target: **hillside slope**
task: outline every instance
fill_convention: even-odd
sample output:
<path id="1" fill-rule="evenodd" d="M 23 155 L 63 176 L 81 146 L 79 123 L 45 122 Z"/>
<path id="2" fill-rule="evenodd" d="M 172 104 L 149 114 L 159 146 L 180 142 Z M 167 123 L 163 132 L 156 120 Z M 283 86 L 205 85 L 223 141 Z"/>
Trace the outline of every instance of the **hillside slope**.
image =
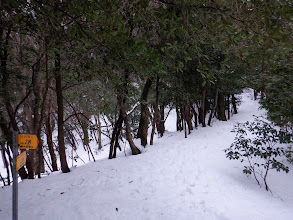
<path id="1" fill-rule="evenodd" d="M 235 134 L 230 132 L 235 123 L 253 120 L 253 115 L 259 115 L 265 112 L 258 110 L 258 103 L 252 100 L 252 90 L 245 90 L 242 96 L 242 103 L 239 109 L 239 114 L 235 115 L 227 122 L 214 121 L 212 127 L 200 128 L 195 130 L 185 140 L 183 132 L 174 132 L 175 114 L 171 114 L 166 126 L 169 131 L 161 138 L 155 140 L 155 145 L 146 147 L 140 155 L 126 157 L 122 155 L 117 159 L 109 160 L 105 159 L 76 168 L 71 168 L 72 172 L 65 174 L 58 172 L 45 178 L 34 180 L 25 180 L 19 184 L 19 220 L 67 220 L 128 219 L 141 219 L 192 220 L 196 219 L 203 220 L 223 219 L 252 220 L 289 220 L 293 219 L 293 172 L 287 174 L 272 172 L 268 179 L 273 195 L 258 186 L 253 178 L 247 178 L 242 172 L 242 164 L 237 161 L 230 161 L 226 159 L 223 149 L 228 148 L 233 141 Z M 5 187 L 0 190 L 0 220 L 11 219 L 12 203 L 12 187 Z M 292 171 L 293 166 L 289 165 Z"/>

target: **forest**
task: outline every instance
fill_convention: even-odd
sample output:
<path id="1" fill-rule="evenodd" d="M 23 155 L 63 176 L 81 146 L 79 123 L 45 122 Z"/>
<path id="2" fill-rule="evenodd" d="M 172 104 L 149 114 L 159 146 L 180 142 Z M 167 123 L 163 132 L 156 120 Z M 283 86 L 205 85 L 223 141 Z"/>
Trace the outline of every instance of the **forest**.
<path id="1" fill-rule="evenodd" d="M 170 111 L 175 108 L 177 117 L 176 128 L 186 137 L 198 127 L 209 127 L 213 118 L 223 121 L 229 120 L 232 114 L 236 114 L 240 101 L 237 96 L 245 88 L 253 88 L 255 98 L 260 100 L 262 108 L 266 109 L 268 118 L 285 131 L 292 134 L 293 113 L 293 74 L 292 25 L 293 3 L 289 0 L 132 0 L 1 0 L 0 5 L 0 60 L 0 147 L 2 160 L 6 168 L 6 173 L 1 174 L 0 180 L 5 185 L 10 185 L 12 178 L 12 130 L 24 134 L 36 134 L 39 140 L 39 144 L 36 150 L 26 150 L 28 157 L 25 166 L 18 171 L 21 179 L 32 179 L 61 169 L 63 173 L 70 172 L 66 152 L 68 148 L 75 150 L 78 146 L 82 146 L 94 162 L 96 149 L 109 148 L 109 159 L 115 158 L 122 143 L 127 142 L 133 155 L 141 154 L 133 139 L 140 139 L 141 146 L 154 145 L 154 135 L 163 136 L 165 131 L 165 121 Z M 96 143 L 96 148 L 92 149 L 89 144 L 93 139 Z M 109 141 L 102 141 L 102 136 L 106 136 Z M 77 139 L 83 140 L 80 144 Z"/>

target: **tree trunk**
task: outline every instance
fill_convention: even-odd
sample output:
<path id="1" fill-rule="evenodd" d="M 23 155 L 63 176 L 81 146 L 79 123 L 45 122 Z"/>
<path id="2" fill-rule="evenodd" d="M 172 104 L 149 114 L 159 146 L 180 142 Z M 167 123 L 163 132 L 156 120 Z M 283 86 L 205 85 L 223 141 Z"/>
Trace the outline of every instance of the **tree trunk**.
<path id="1" fill-rule="evenodd" d="M 236 105 L 237 98 L 236 100 L 234 93 L 232 96 L 232 103 L 234 114 L 237 114 L 238 113 L 237 108 L 237 103 Z"/>
<path id="2" fill-rule="evenodd" d="M 121 110 L 121 113 L 125 124 L 126 130 L 126 137 L 129 143 L 132 153 L 132 155 L 136 155 L 141 153 L 141 152 L 135 145 L 132 139 L 130 126 L 129 124 L 128 117 L 126 111 L 124 107 L 124 102 L 122 98 L 120 97 L 118 97 L 119 102 Z"/>
<path id="3" fill-rule="evenodd" d="M 221 93 L 219 91 L 218 98 L 218 119 L 222 121 L 227 121 L 226 115 L 225 112 L 225 96 Z"/>
<path id="4" fill-rule="evenodd" d="M 140 138 L 141 140 L 141 145 L 145 147 L 147 144 L 148 125 L 149 123 L 149 112 L 147 103 L 147 99 L 152 83 L 152 79 L 148 78 L 144 86 L 144 88 L 141 97 L 141 110 L 139 126 L 137 134 L 137 138 Z"/>
<path id="5" fill-rule="evenodd" d="M 41 64 L 39 59 L 36 64 L 32 66 L 33 75 L 32 79 L 34 99 L 33 118 L 33 128 L 32 133 L 36 135 L 40 141 L 40 135 L 36 134 L 38 133 L 39 120 L 40 120 L 39 108 L 41 99 L 40 96 L 40 83 L 38 78 L 39 76 Z M 28 171 L 29 179 L 34 179 L 35 174 L 37 171 L 38 166 L 39 162 L 39 158 L 37 152 L 39 153 L 40 149 L 40 148 L 39 144 L 36 149 L 33 150 L 29 150 L 28 160 L 29 162 L 27 167 Z"/>
<path id="6" fill-rule="evenodd" d="M 10 178 L 9 166 L 10 168 L 8 161 L 6 157 L 6 148 L 4 143 L 0 143 L 1 149 L 2 159 L 4 166 L 5 169 L 6 167 L 7 177 L 8 182 L 7 180 L 8 185 L 12 184 L 11 183 Z"/>
<path id="7" fill-rule="evenodd" d="M 46 129 L 47 142 L 51 159 L 52 167 L 53 171 L 58 171 L 56 155 L 55 155 L 53 139 L 52 140 L 52 135 L 51 118 L 51 109 L 49 106 L 49 112 L 48 117 L 45 123 Z"/>
<path id="8" fill-rule="evenodd" d="M 58 118 L 58 140 L 60 159 L 62 172 L 65 173 L 70 172 L 70 170 L 67 163 L 66 156 L 64 138 L 64 119 L 63 121 L 64 113 L 63 100 L 62 87 L 61 80 L 60 61 L 60 50 L 57 52 L 55 52 L 55 72 L 56 90 L 57 102 L 58 110 L 57 108 Z"/>
<path id="9" fill-rule="evenodd" d="M 228 120 L 230 120 L 230 95 L 228 95 L 227 98 L 227 106 L 228 116 Z"/>
<path id="10" fill-rule="evenodd" d="M 190 135 L 191 131 L 192 129 L 193 131 L 192 120 L 191 109 L 190 105 L 187 105 L 186 109 L 185 107 L 185 117 L 188 127 L 188 132 Z"/>
<path id="11" fill-rule="evenodd" d="M 150 145 L 153 145 L 153 140 L 155 132 L 156 125 L 159 123 L 160 119 L 159 108 L 158 110 L 159 102 L 159 76 L 157 76 L 156 87 L 156 99 L 154 109 L 154 115 L 152 125 L 152 130 L 151 134 Z"/>
<path id="12" fill-rule="evenodd" d="M 54 149 L 53 136 L 52 127 L 51 123 L 52 124 L 51 120 L 52 118 L 52 107 L 53 91 L 51 90 L 49 94 L 48 107 L 47 114 L 48 112 L 47 118 L 45 121 L 45 130 L 47 138 L 47 142 L 51 159 L 52 167 L 53 171 L 58 171 L 57 161 L 56 156 Z"/>
<path id="13" fill-rule="evenodd" d="M 121 130 L 123 122 L 123 119 L 121 111 L 120 112 L 118 119 L 115 123 L 110 144 L 109 159 L 116 158 L 116 151 L 117 147 L 120 147 L 118 141 L 119 141 L 119 137 Z"/>
<path id="14" fill-rule="evenodd" d="M 185 138 L 187 138 L 187 135 L 186 122 L 185 107 L 182 105 L 180 109 L 182 117 L 183 126 L 185 135 Z"/>
<path id="15" fill-rule="evenodd" d="M 176 123 L 176 130 L 178 131 L 182 131 L 183 129 L 182 120 L 182 116 L 180 112 L 180 109 L 177 105 L 176 108 L 176 114 L 177 118 Z"/>
<path id="16" fill-rule="evenodd" d="M 97 117 L 96 121 L 97 119 L 98 129 L 98 150 L 101 150 L 102 148 L 102 131 L 100 119 L 100 114 L 98 113 Z"/>
<path id="17" fill-rule="evenodd" d="M 205 112 L 206 114 L 205 107 L 206 93 L 206 89 L 203 89 L 202 97 L 201 106 L 201 114 L 202 120 L 201 118 L 202 124 L 203 125 L 201 126 L 206 127 L 206 124 L 205 119 L 206 115 Z"/>
<path id="18" fill-rule="evenodd" d="M 198 127 L 198 116 L 193 105 L 191 105 L 192 114 L 194 115 L 194 126 L 197 127 Z"/>
<path id="19" fill-rule="evenodd" d="M 208 126 L 211 126 L 211 121 L 217 106 L 218 98 L 218 89 L 216 89 L 214 101 L 214 104 L 210 114 L 208 122 Z"/>
<path id="20" fill-rule="evenodd" d="M 164 103 L 162 103 L 160 107 L 160 121 L 157 121 L 156 127 L 157 125 L 157 131 L 161 138 L 163 136 L 165 131 L 165 127 L 164 122 L 165 124 L 164 117 Z"/>

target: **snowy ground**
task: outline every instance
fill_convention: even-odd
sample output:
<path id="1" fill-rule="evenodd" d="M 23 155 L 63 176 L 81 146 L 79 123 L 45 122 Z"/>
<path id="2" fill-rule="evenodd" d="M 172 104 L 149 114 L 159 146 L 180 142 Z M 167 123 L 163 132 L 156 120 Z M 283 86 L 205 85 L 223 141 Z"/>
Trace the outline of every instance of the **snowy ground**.
<path id="1" fill-rule="evenodd" d="M 237 161 L 231 161 L 225 158 L 224 149 L 230 146 L 233 141 L 235 134 L 230 132 L 235 123 L 253 120 L 253 115 L 259 115 L 265 112 L 259 111 L 257 102 L 253 101 L 253 95 L 250 90 L 246 90 L 242 97 L 243 102 L 239 109 L 239 114 L 233 116 L 231 120 L 227 122 L 214 121 L 212 127 L 200 128 L 195 130 L 185 140 L 183 132 L 175 132 L 174 112 L 171 114 L 166 126 L 168 130 L 163 138 L 156 139 L 154 146 L 147 146 L 141 155 L 125 157 L 122 153 L 119 158 L 111 160 L 104 159 L 76 168 L 72 168 L 70 173 L 64 174 L 58 172 L 45 178 L 33 180 L 25 180 L 19 184 L 19 220 L 81 220 L 114 219 L 137 220 L 151 219 L 182 220 L 211 220 L 215 219 L 232 220 L 293 220 L 293 171 L 288 174 L 272 172 L 268 179 L 273 194 L 258 186 L 253 178 L 247 178 L 242 172 L 242 164 Z M 12 186 L 0 188 L 0 220 L 11 219 L 12 203 Z M 293 166 L 289 165 L 292 171 Z"/>

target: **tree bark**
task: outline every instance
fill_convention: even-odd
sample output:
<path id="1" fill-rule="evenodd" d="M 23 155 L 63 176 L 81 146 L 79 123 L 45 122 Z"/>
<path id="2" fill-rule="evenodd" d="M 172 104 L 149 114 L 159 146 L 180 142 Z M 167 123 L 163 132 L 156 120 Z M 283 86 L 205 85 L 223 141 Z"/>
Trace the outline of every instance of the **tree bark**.
<path id="1" fill-rule="evenodd" d="M 230 120 L 230 95 L 228 95 L 227 98 L 227 106 L 228 116 L 228 120 Z"/>
<path id="2" fill-rule="evenodd" d="M 185 136 L 186 139 L 187 137 L 186 121 L 185 108 L 182 104 L 180 110 L 181 112 L 183 125 Z"/>
<path id="3" fill-rule="evenodd" d="M 52 137 L 52 133 L 51 120 L 51 109 L 49 106 L 49 111 L 48 117 L 45 123 L 46 130 L 47 142 L 51 159 L 52 166 L 52 170 L 54 171 L 58 171 L 56 155 L 54 149 L 54 145 Z"/>
<path id="4" fill-rule="evenodd" d="M 216 89 L 214 101 L 214 104 L 210 114 L 208 122 L 208 126 L 211 126 L 211 121 L 217 106 L 218 98 L 218 89 Z"/>
<path id="5" fill-rule="evenodd" d="M 238 113 L 237 108 L 237 103 L 236 105 L 237 98 L 236 100 L 234 93 L 232 96 L 232 103 L 234 114 L 237 114 Z"/>
<path id="6" fill-rule="evenodd" d="M 188 128 L 188 132 L 190 135 L 191 131 L 192 129 L 193 131 L 192 120 L 191 109 L 190 105 L 187 105 L 185 108 L 185 117 L 187 124 Z"/>
<path id="7" fill-rule="evenodd" d="M 117 147 L 120 147 L 118 141 L 119 141 L 119 137 L 121 130 L 123 122 L 123 119 L 121 111 L 120 112 L 118 119 L 115 123 L 110 144 L 109 159 L 116 158 L 116 151 Z"/>
<path id="8" fill-rule="evenodd" d="M 124 106 L 124 102 L 122 98 L 118 96 L 119 104 L 120 104 L 121 112 L 126 129 L 126 137 L 129 143 L 132 153 L 132 155 L 136 155 L 141 153 L 141 152 L 135 145 L 132 139 L 130 126 L 129 123 L 127 114 Z"/>
<path id="9" fill-rule="evenodd" d="M 220 92 L 219 91 L 218 98 L 218 119 L 222 121 L 227 121 L 226 115 L 225 112 L 225 96 Z"/>
<path id="10" fill-rule="evenodd" d="M 147 137 L 149 121 L 149 112 L 147 103 L 147 99 L 152 83 L 152 79 L 148 78 L 144 86 L 144 88 L 141 97 L 141 110 L 139 126 L 137 134 L 137 138 L 140 138 L 141 140 L 141 145 L 145 147 L 147 144 Z"/>
<path id="11" fill-rule="evenodd" d="M 157 120 L 157 125 L 156 123 L 157 129 L 157 131 L 161 138 L 164 134 L 165 130 L 165 124 L 164 126 L 165 121 L 164 118 L 165 120 L 164 114 L 165 116 L 164 111 L 164 103 L 162 103 L 160 107 L 160 121 Z"/>
<path id="12" fill-rule="evenodd" d="M 160 119 L 159 108 L 158 110 L 159 102 L 159 76 L 157 76 L 156 85 L 156 99 L 154 109 L 154 115 L 152 125 L 152 130 L 151 134 L 150 145 L 153 145 L 153 140 L 155 132 L 156 125 L 159 123 Z"/>
<path id="13" fill-rule="evenodd" d="M 194 126 L 197 127 L 198 127 L 198 116 L 193 105 L 191 105 L 191 109 L 194 116 Z"/>
<path id="14" fill-rule="evenodd" d="M 10 168 L 8 161 L 6 157 L 6 148 L 4 143 L 0 143 L 1 149 L 2 159 L 4 166 L 5 169 L 6 167 L 7 177 L 8 182 L 7 180 L 8 185 L 12 184 L 11 183 L 10 178 L 9 166 Z"/>
<path id="15" fill-rule="evenodd" d="M 206 94 L 206 90 L 204 87 L 202 94 L 201 109 L 201 114 L 202 120 L 201 118 L 202 126 L 205 127 L 206 127 L 205 116 L 206 118 L 205 110 L 205 106 Z"/>
<path id="16" fill-rule="evenodd" d="M 101 150 L 102 148 L 102 131 L 100 119 L 100 115 L 98 112 L 97 119 L 96 118 L 95 116 L 96 121 L 97 120 L 98 128 L 98 150 Z"/>
<path id="17" fill-rule="evenodd" d="M 66 156 L 64 138 L 64 121 L 63 119 L 64 115 L 63 98 L 62 89 L 60 65 L 60 51 L 56 52 L 55 53 L 55 75 L 56 87 L 57 105 L 58 121 L 58 140 L 60 159 L 62 172 L 65 173 L 70 172 L 70 170 L 67 163 Z"/>
<path id="18" fill-rule="evenodd" d="M 176 129 L 177 131 L 181 131 L 183 130 L 182 117 L 180 110 L 180 109 L 177 105 L 176 107 L 176 114 L 177 118 L 176 123 Z"/>

